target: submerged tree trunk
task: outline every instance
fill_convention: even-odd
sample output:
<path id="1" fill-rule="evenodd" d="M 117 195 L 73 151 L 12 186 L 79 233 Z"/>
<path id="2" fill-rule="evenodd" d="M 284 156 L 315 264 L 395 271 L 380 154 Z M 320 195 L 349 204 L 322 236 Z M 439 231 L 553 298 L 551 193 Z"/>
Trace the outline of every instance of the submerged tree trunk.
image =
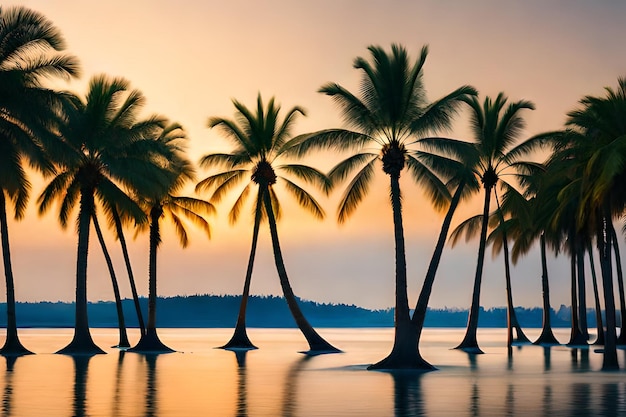
<path id="1" fill-rule="evenodd" d="M 234 333 L 228 343 L 221 347 L 225 349 L 258 349 L 252 343 L 247 335 L 246 326 L 246 311 L 249 297 L 251 281 L 258 239 L 261 218 L 262 202 L 263 198 L 260 186 L 259 189 L 256 204 L 251 248 L 250 252 L 239 311 Z"/>
<path id="2" fill-rule="evenodd" d="M 540 345 L 556 345 L 560 344 L 554 335 L 551 326 L 551 307 L 549 291 L 549 285 L 547 264 L 545 235 L 541 232 L 540 241 L 541 260 L 542 270 L 542 290 L 543 312 L 542 332 L 539 337 L 534 343 Z"/>
<path id="3" fill-rule="evenodd" d="M 145 325 L 135 281 L 127 246 L 123 231 L 122 223 L 116 208 L 113 206 L 112 212 L 118 238 L 121 246 L 129 281 L 134 304 L 137 316 L 141 336 L 145 335 L 146 331 Z"/>
<path id="4" fill-rule="evenodd" d="M 602 272 L 603 289 L 605 302 L 606 321 L 607 331 L 606 329 L 602 370 L 618 370 L 619 366 L 617 358 L 616 341 L 617 341 L 616 328 L 616 317 L 614 293 L 612 274 L 611 249 L 613 233 L 609 210 L 605 209 L 599 221 L 596 238 L 600 257 L 600 264 Z"/>
<path id="5" fill-rule="evenodd" d="M 571 323 L 570 338 L 567 344 L 569 346 L 578 346 L 587 345 L 587 340 L 583 335 L 580 326 L 578 313 L 577 278 L 577 260 L 576 262 L 577 255 L 576 246 L 574 242 L 574 233 L 570 231 L 569 235 L 570 249 L 570 278 L 571 290 L 570 294 L 571 298 L 571 309 L 570 307 Z"/>
<path id="6" fill-rule="evenodd" d="M 167 353 L 175 351 L 161 342 L 157 334 L 156 325 L 157 278 L 157 253 L 158 247 L 161 241 L 160 232 L 159 221 L 163 211 L 160 205 L 156 205 L 151 208 L 150 214 L 149 259 L 149 287 L 148 310 L 148 323 L 145 335 L 142 336 L 136 346 L 130 349 L 130 351 L 146 353 Z"/>
<path id="7" fill-rule="evenodd" d="M 399 182 L 399 173 L 392 173 L 390 175 L 390 191 L 393 215 L 395 246 L 395 284 L 396 288 L 395 301 L 395 333 L 394 342 L 391 353 L 381 361 L 368 367 L 372 370 L 393 369 L 419 369 L 424 368 L 424 361 L 419 354 L 417 342 L 417 331 L 411 320 L 408 301 L 405 244 L 403 228 L 401 197 Z"/>
<path id="8" fill-rule="evenodd" d="M 109 272 L 111 278 L 115 301 L 116 308 L 118 319 L 119 340 L 118 345 L 112 347 L 129 348 L 130 344 L 128 340 L 127 332 L 123 310 L 121 297 L 118 283 L 111 258 L 105 243 L 103 235 L 97 219 L 97 216 L 94 211 L 92 218 L 97 237 L 101 246 Z"/>
<path id="9" fill-rule="evenodd" d="M 597 277 L 595 267 L 595 263 L 593 258 L 593 254 L 590 241 L 587 241 L 587 250 L 589 257 L 590 267 L 592 278 L 592 282 L 594 294 L 595 308 L 595 313 L 597 333 L 597 337 L 594 343 L 596 345 L 604 345 L 605 341 L 602 314 L 598 286 L 597 281 Z"/>
<path id="10" fill-rule="evenodd" d="M 483 353 L 478 345 L 477 338 L 478 319 L 480 307 L 480 294 L 486 244 L 488 221 L 491 192 L 491 187 L 485 187 L 485 193 L 484 204 L 478 255 L 477 264 L 472 295 L 472 299 L 465 336 L 461 343 L 454 349 L 460 349 L 470 353 Z"/>
<path id="11" fill-rule="evenodd" d="M 18 335 L 16 315 L 16 305 L 14 281 L 11 259 L 6 208 L 6 200 L 4 190 L 0 189 L 0 230 L 2 245 L 2 252 L 5 275 L 7 301 L 6 308 L 7 315 L 6 338 L 4 345 L 0 350 L 0 354 L 6 356 L 19 356 L 33 353 L 24 347 L 20 341 Z"/>
<path id="12" fill-rule="evenodd" d="M 449 206 L 448 211 L 444 219 L 437 243 L 429 265 L 419 297 L 411 320 L 417 334 L 417 347 L 418 355 L 421 357 L 419 350 L 419 343 L 425 320 L 430 296 L 431 295 L 437 271 L 442 255 L 448 233 L 454 213 L 460 201 L 464 186 L 464 182 L 461 182 L 457 188 Z M 428 370 L 436 369 L 430 364 L 424 360 L 421 368 Z"/>
<path id="13" fill-rule="evenodd" d="M 270 196 L 269 189 L 262 190 L 264 204 L 268 219 L 274 255 L 275 262 L 282 290 L 293 318 L 309 344 L 310 350 L 306 353 L 310 354 L 335 353 L 340 351 L 325 340 L 316 332 L 306 319 L 301 311 L 289 282 L 279 242 L 276 221 L 274 214 Z"/>
<path id="14" fill-rule="evenodd" d="M 585 249 L 583 243 L 583 239 L 577 234 L 576 241 L 577 276 L 578 288 L 578 301 L 579 299 L 578 309 L 579 325 L 582 335 L 585 340 L 589 341 L 586 300 L 586 290 L 584 260 Z"/>
<path id="15" fill-rule="evenodd" d="M 512 346 L 513 342 L 522 343 L 530 343 L 530 341 L 524 333 L 519 324 L 514 307 L 512 295 L 512 288 L 509 256 L 508 241 L 504 217 L 502 214 L 500 203 L 496 192 L 494 192 L 496 200 L 500 223 L 502 227 L 502 234 L 503 254 L 505 270 L 505 274 L 507 305 L 507 346 Z M 517 338 L 513 338 L 513 329 L 515 330 Z"/>
<path id="16" fill-rule="evenodd" d="M 617 345 L 626 345 L 626 305 L 623 272 L 621 261 L 621 256 L 619 250 L 618 238 L 613 227 L 612 239 L 613 243 L 612 245 L 615 258 L 618 287 L 618 292 L 620 304 L 620 334 L 617 340 Z"/>
<path id="17" fill-rule="evenodd" d="M 67 346 L 57 352 L 59 354 L 79 355 L 84 354 L 88 355 L 106 353 L 94 343 L 91 336 L 88 322 L 87 307 L 87 263 L 91 216 L 94 211 L 94 198 L 93 189 L 82 189 L 81 194 L 78 224 L 78 238 L 77 261 L 76 286 L 75 319 L 75 326 L 73 339 Z"/>

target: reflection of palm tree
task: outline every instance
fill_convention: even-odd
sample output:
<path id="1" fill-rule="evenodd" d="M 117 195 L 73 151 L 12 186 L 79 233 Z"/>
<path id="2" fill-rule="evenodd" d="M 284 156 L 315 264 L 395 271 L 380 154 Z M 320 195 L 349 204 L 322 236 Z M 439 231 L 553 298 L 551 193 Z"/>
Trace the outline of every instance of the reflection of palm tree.
<path id="1" fill-rule="evenodd" d="M 86 416 L 87 404 L 86 396 L 87 390 L 87 374 L 89 362 L 93 355 L 73 355 L 72 357 L 74 364 L 74 385 L 73 408 L 75 417 L 81 417 Z"/>
<path id="2" fill-rule="evenodd" d="M 118 359 L 117 363 L 115 376 L 114 397 L 112 403 L 113 407 L 112 411 L 112 415 L 117 416 L 121 414 L 121 412 L 119 408 L 122 403 L 122 397 L 121 399 L 122 389 L 121 385 L 122 381 L 122 376 L 123 364 L 124 358 L 126 353 L 125 350 L 120 350 L 118 355 Z"/>
<path id="3" fill-rule="evenodd" d="M 298 387 L 298 377 L 300 373 L 304 368 L 308 361 L 312 359 L 312 356 L 307 355 L 296 360 L 290 367 L 286 376 L 283 390 L 282 417 L 290 417 L 298 415 L 297 411 L 298 397 L 297 399 Z"/>
<path id="4" fill-rule="evenodd" d="M 6 365 L 4 381 L 4 389 L 2 399 L 2 417 L 8 417 L 12 415 L 12 411 L 13 383 L 14 367 L 18 357 L 16 354 L 11 356 L 6 356 Z"/>
<path id="5" fill-rule="evenodd" d="M 394 417 L 403 417 L 422 416 L 426 415 L 421 388 L 421 379 L 424 374 L 416 372 L 391 372 L 394 384 Z"/>
<path id="6" fill-rule="evenodd" d="M 158 404 L 158 384 L 156 372 L 156 364 L 159 354 L 145 354 L 144 357 L 146 365 L 146 388 L 145 417 L 154 417 L 159 415 Z"/>
<path id="7" fill-rule="evenodd" d="M 543 349 L 544 355 L 543 353 L 544 359 L 544 372 L 550 371 L 551 367 L 551 346 L 549 345 L 545 345 L 544 347 L 543 345 Z"/>
<path id="8" fill-rule="evenodd" d="M 370 46 L 371 61 L 359 57 L 354 60 L 354 67 L 362 72 L 360 98 L 338 84 L 328 83 L 321 88 L 320 92 L 332 97 L 339 106 L 346 121 L 357 130 L 337 129 L 324 130 L 305 135 L 300 150 L 304 151 L 316 147 L 354 153 L 332 169 L 329 175 L 334 184 L 344 180 L 356 172 L 346 188 L 338 209 L 338 222 L 345 222 L 366 195 L 373 181 L 376 167 L 381 162 L 383 172 L 389 177 L 389 191 L 392 213 L 395 250 L 395 326 L 394 342 L 391 353 L 381 361 L 372 365 L 368 369 L 433 369 L 420 357 L 417 347 L 417 335 L 416 328 L 410 317 L 407 288 L 407 271 L 400 182 L 401 172 L 407 172 L 416 181 L 424 186 L 432 200 L 441 208 L 447 204 L 451 193 L 423 160 L 419 147 L 420 141 L 417 137 L 449 127 L 453 118 L 463 99 L 476 93 L 474 88 L 465 86 L 432 103 L 427 102 L 422 78 L 428 47 L 423 47 L 419 58 L 412 64 L 405 48 L 394 43 L 389 53 L 379 46 Z"/>
<path id="9" fill-rule="evenodd" d="M 78 75 L 78 64 L 74 57 L 59 54 L 65 47 L 64 39 L 56 27 L 42 15 L 23 7 L 1 7 L 0 12 L 0 109 L 0 168 L 0 230 L 7 299 L 7 329 L 5 345 L 0 350 L 1 355 L 21 355 L 30 353 L 18 339 L 15 305 L 15 291 L 10 252 L 7 217 L 7 202 L 12 203 L 15 218 L 20 219 L 25 215 L 30 188 L 25 168 L 26 163 L 46 174 L 54 173 L 54 168 L 43 152 L 55 144 L 47 140 L 49 124 L 54 117 L 51 111 L 57 99 L 56 94 L 41 86 L 40 80 L 47 77 L 57 77 L 68 78 Z"/>
<path id="10" fill-rule="evenodd" d="M 246 360 L 247 350 L 238 349 L 234 351 L 238 368 L 237 369 L 237 396 L 236 417 L 248 417 L 247 388 L 247 383 Z"/>
<path id="11" fill-rule="evenodd" d="M 235 222 L 252 188 L 257 187 L 252 242 L 240 308 L 234 334 L 224 348 L 255 348 L 246 334 L 246 311 L 260 223 L 263 218 L 267 219 L 270 231 L 275 262 L 282 290 L 291 313 L 309 345 L 311 353 L 331 353 L 339 351 L 320 336 L 307 321 L 299 307 L 288 278 L 278 237 L 277 222 L 281 212 L 276 190 L 276 184 L 282 184 L 301 206 L 318 218 L 323 218 L 324 212 L 312 195 L 291 180 L 287 176 L 293 177 L 328 191 L 329 183 L 326 176 L 314 168 L 300 164 L 288 163 L 277 165 L 278 161 L 286 156 L 287 152 L 294 142 L 289 136 L 296 116 L 303 113 L 302 109 L 295 107 L 288 112 L 283 121 L 279 123 L 280 106 L 276 105 L 273 97 L 265 107 L 260 94 L 258 95 L 256 113 L 237 101 L 232 101 L 237 111 L 235 121 L 217 117 L 209 119 L 209 127 L 219 127 L 236 147 L 231 154 L 210 154 L 203 157 L 200 163 L 202 167 L 224 166 L 228 170 L 210 176 L 198 183 L 196 189 L 201 190 L 214 187 L 211 201 L 218 202 L 226 192 L 239 184 L 251 174 L 251 182 L 244 187 L 229 214 L 230 221 Z"/>

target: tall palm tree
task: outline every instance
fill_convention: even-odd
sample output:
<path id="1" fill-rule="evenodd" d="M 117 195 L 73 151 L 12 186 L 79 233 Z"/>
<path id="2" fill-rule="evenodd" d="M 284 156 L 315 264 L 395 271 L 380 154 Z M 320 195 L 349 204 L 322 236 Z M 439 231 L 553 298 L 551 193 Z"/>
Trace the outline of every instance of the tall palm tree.
<path id="1" fill-rule="evenodd" d="M 148 319 L 146 331 L 137 344 L 130 351 L 146 353 L 155 353 L 172 352 L 173 350 L 162 343 L 158 336 L 156 326 L 157 274 L 157 254 L 161 241 L 161 220 L 169 220 L 173 224 L 180 243 L 183 248 L 187 247 L 189 240 L 183 218 L 188 220 L 198 227 L 210 238 L 210 225 L 202 215 L 214 213 L 214 208 L 211 203 L 197 198 L 174 195 L 182 189 L 186 182 L 194 179 L 194 169 L 191 163 L 184 154 L 186 135 L 181 126 L 175 122 L 165 127 L 155 140 L 167 149 L 167 158 L 162 158 L 155 161 L 167 179 L 166 182 L 152 184 L 146 187 L 136 189 L 139 200 L 148 213 L 149 221 L 149 276 Z"/>
<path id="2" fill-rule="evenodd" d="M 278 236 L 277 223 L 281 210 L 275 187 L 281 183 L 300 205 L 318 218 L 323 218 L 324 213 L 320 205 L 310 193 L 290 179 L 289 176 L 328 191 L 329 185 L 327 177 L 316 169 L 302 164 L 290 163 L 285 157 L 294 143 L 290 136 L 293 124 L 298 114 L 305 114 L 301 108 L 293 107 L 280 123 L 279 115 L 281 107 L 272 98 L 265 106 L 259 93 L 256 110 L 249 109 L 237 100 L 232 100 L 236 110 L 235 121 L 217 117 L 210 118 L 208 124 L 210 128 L 219 127 L 224 134 L 234 145 L 234 150 L 229 154 L 220 153 L 208 154 L 201 159 L 200 164 L 204 168 L 225 167 L 225 171 L 210 176 L 199 182 L 196 190 L 213 190 L 211 201 L 217 203 L 229 191 L 250 176 L 251 181 L 243 188 L 229 214 L 230 223 L 236 222 L 252 188 L 257 187 L 255 203 L 252 242 L 238 318 L 233 336 L 223 348 L 255 349 L 246 332 L 246 311 L 260 225 L 263 219 L 268 220 L 275 262 L 282 290 L 292 315 L 310 346 L 310 354 L 338 352 L 339 350 L 322 338 L 307 321 L 300 309 L 288 279 Z"/>
<path id="3" fill-rule="evenodd" d="M 15 290 L 7 218 L 7 199 L 12 203 L 15 218 L 19 220 L 24 216 L 30 188 L 24 164 L 28 163 L 48 176 L 55 170 L 46 155 L 45 150 L 56 143 L 50 135 L 50 123 L 57 117 L 54 111 L 58 106 L 58 94 L 42 86 L 42 78 L 48 77 L 69 79 L 79 74 L 77 58 L 59 53 L 65 49 L 65 42 L 59 30 L 43 15 L 23 7 L 0 7 L 0 109 L 0 204 L 0 230 L 7 299 L 7 333 L 5 342 L 0 351 L 1 355 L 20 355 L 30 353 L 21 343 L 18 336 L 15 306 Z"/>
<path id="4" fill-rule="evenodd" d="M 378 163 L 382 163 L 383 172 L 389 176 L 389 188 L 394 228 L 395 252 L 395 333 L 392 351 L 387 358 L 369 367 L 372 369 L 417 368 L 428 367 L 417 351 L 417 333 L 410 316 L 407 289 L 406 262 L 400 183 L 401 172 L 406 168 L 412 178 L 425 187 L 432 201 L 441 209 L 451 200 L 444 183 L 419 158 L 419 138 L 449 127 L 456 112 L 465 98 L 476 94 L 475 88 L 467 86 L 461 87 L 435 102 L 428 103 L 422 81 L 423 68 L 429 49 L 424 46 L 418 59 L 411 63 L 406 49 L 394 43 L 389 53 L 379 46 L 370 46 L 371 61 L 361 57 L 355 58 L 354 67 L 362 72 L 360 91 L 361 97 L 356 96 L 340 85 L 333 83 L 326 84 L 318 91 L 332 97 L 338 105 L 346 121 L 352 129 L 330 129 L 302 136 L 299 151 L 304 152 L 314 147 L 354 152 L 351 156 L 338 164 L 330 171 L 329 176 L 334 184 L 343 181 L 356 170 L 356 174 L 349 183 L 338 208 L 338 222 L 345 222 L 367 193 L 374 175 L 374 170 Z"/>
<path id="5" fill-rule="evenodd" d="M 119 187 L 132 188 L 145 183 L 149 184 L 163 180 L 152 160 L 155 150 L 149 137 L 162 125 L 162 119 L 154 117 L 138 122 L 137 117 L 145 99 L 139 91 L 130 89 L 128 81 L 120 78 L 111 78 L 101 75 L 91 78 L 85 100 L 75 96 L 69 96 L 65 105 L 66 120 L 59 127 L 59 133 L 65 147 L 64 151 L 55 155 L 59 171 L 43 191 L 38 200 L 40 213 L 46 212 L 54 200 L 60 200 L 59 220 L 63 228 L 67 226 L 73 208 L 79 200 L 79 210 L 77 222 L 78 241 L 76 282 L 75 327 L 73 341 L 56 353 L 69 354 L 95 354 L 104 352 L 92 341 L 89 329 L 87 313 L 87 259 L 91 221 L 98 202 L 106 213 L 110 213 L 113 207 L 139 222 L 145 222 L 146 216 L 139 206 Z"/>
<path id="6" fill-rule="evenodd" d="M 478 345 L 476 334 L 477 333 L 481 286 L 487 237 L 488 221 L 492 194 L 499 181 L 504 170 L 508 168 L 510 164 L 533 148 L 535 144 L 527 141 L 515 146 L 516 142 L 524 127 L 524 122 L 519 112 L 525 109 L 534 109 L 534 105 L 530 101 L 522 100 L 507 104 L 508 98 L 501 92 L 494 101 L 487 96 L 482 104 L 475 97 L 471 97 L 466 100 L 472 109 L 471 120 L 471 125 L 475 138 L 475 143 L 480 157 L 475 169 L 484 187 L 484 202 L 481 220 L 478 257 L 472 295 L 472 299 L 466 332 L 463 340 L 456 348 L 472 353 L 482 353 Z"/>

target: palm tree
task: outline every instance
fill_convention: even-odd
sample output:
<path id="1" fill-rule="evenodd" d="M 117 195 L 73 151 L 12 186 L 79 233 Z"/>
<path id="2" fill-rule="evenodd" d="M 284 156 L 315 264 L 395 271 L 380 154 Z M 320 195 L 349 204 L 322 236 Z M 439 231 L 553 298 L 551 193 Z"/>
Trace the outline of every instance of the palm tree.
<path id="1" fill-rule="evenodd" d="M 356 175 L 351 179 L 338 207 L 338 220 L 341 224 L 350 216 L 367 193 L 373 178 L 376 165 L 381 161 L 384 174 L 389 175 L 389 187 L 393 218 L 395 247 L 395 334 L 392 352 L 383 360 L 373 365 L 368 369 L 432 368 L 421 357 L 417 349 L 417 331 L 410 318 L 407 289 L 406 262 L 400 183 L 400 176 L 405 167 L 413 178 L 425 187 L 435 205 L 443 209 L 448 203 L 451 197 L 445 185 L 419 158 L 419 137 L 450 127 L 454 115 L 465 98 L 476 94 L 474 87 L 462 86 L 446 96 L 429 104 L 426 99 L 422 78 L 428 48 L 424 46 L 418 59 L 412 65 L 407 52 L 401 45 L 393 44 L 390 53 L 378 46 L 370 46 L 371 61 L 357 56 L 353 66 L 362 72 L 361 87 L 361 97 L 356 96 L 340 85 L 333 83 L 326 84 L 318 91 L 332 97 L 339 106 L 347 123 L 356 130 L 340 129 L 324 130 L 303 136 L 298 150 L 303 153 L 314 147 L 356 152 L 330 170 L 329 176 L 334 184 L 344 180 L 356 170 Z"/>
<path id="2" fill-rule="evenodd" d="M 626 195 L 623 184 L 626 179 L 625 161 L 626 149 L 626 127 L 623 116 L 626 112 L 626 78 L 619 77 L 617 90 L 607 87 L 605 97 L 584 96 L 580 101 L 580 108 L 568 113 L 567 125 L 574 133 L 573 138 L 578 139 L 573 145 L 580 147 L 585 153 L 579 162 L 583 167 L 579 188 L 581 201 L 577 214 L 578 224 L 591 224 L 595 226 L 596 242 L 600 257 L 607 326 L 602 370 L 612 370 L 619 369 L 616 350 L 617 339 L 616 330 L 616 317 L 613 281 L 612 254 L 614 247 L 613 241 L 616 236 L 613 224 L 614 217 L 623 215 L 626 202 Z"/>
<path id="3" fill-rule="evenodd" d="M 340 352 L 316 332 L 306 319 L 300 309 L 288 279 L 278 236 L 277 224 L 281 211 L 275 188 L 280 182 L 299 204 L 320 220 L 324 215 L 322 208 L 312 195 L 288 177 L 290 176 L 328 191 L 329 185 L 327 177 L 317 170 L 306 165 L 287 162 L 279 164 L 281 158 L 285 157 L 294 143 L 290 137 L 291 129 L 297 115 L 305 113 L 301 108 L 295 107 L 288 111 L 282 122 L 279 122 L 280 106 L 271 98 L 266 107 L 259 93 L 256 112 L 234 99 L 233 103 L 237 111 L 235 121 L 217 117 L 210 118 L 208 124 L 210 128 L 219 127 L 226 137 L 233 142 L 235 149 L 229 154 L 220 153 L 208 154 L 201 159 L 200 164 L 204 168 L 225 167 L 225 171 L 210 176 L 199 182 L 196 190 L 214 189 L 210 200 L 216 203 L 229 191 L 250 175 L 251 181 L 243 188 L 229 214 L 230 223 L 236 222 L 252 188 L 257 186 L 252 242 L 238 318 L 233 337 L 223 348 L 255 349 L 247 335 L 245 322 L 247 305 L 260 224 L 263 219 L 268 220 L 275 262 L 282 290 L 292 315 L 310 346 L 309 354 Z"/>
<path id="4" fill-rule="evenodd" d="M 179 124 L 173 123 L 165 127 L 155 140 L 167 149 L 167 157 L 155 160 L 168 181 L 163 183 L 154 183 L 147 187 L 137 188 L 138 198 L 148 213 L 149 221 L 149 278 L 148 321 L 146 332 L 135 346 L 130 351 L 145 353 L 155 353 L 172 352 L 173 350 L 162 343 L 158 336 L 156 328 L 157 274 L 157 253 L 161 240 L 161 220 L 169 220 L 173 224 L 180 243 L 183 248 L 187 247 L 189 240 L 183 219 L 184 217 L 200 228 L 210 239 L 210 227 L 208 222 L 204 219 L 203 214 L 211 214 L 215 211 L 212 204 L 201 199 L 173 195 L 182 189 L 186 182 L 194 179 L 194 170 L 191 163 L 184 155 L 184 144 L 187 138 L 185 132 Z"/>
<path id="5" fill-rule="evenodd" d="M 65 107 L 66 121 L 58 127 L 65 149 L 56 155 L 56 162 L 60 171 L 45 188 L 38 200 L 40 213 L 46 212 L 54 200 L 60 200 L 59 221 L 66 228 L 73 208 L 79 200 L 79 210 L 77 224 L 78 237 L 75 316 L 75 328 L 73 340 L 57 353 L 68 354 L 94 354 L 103 352 L 92 340 L 89 329 L 87 313 L 87 259 L 91 221 L 98 201 L 106 214 L 114 208 L 139 222 L 145 221 L 146 217 L 143 211 L 120 187 L 134 188 L 139 184 L 156 182 L 161 178 L 152 161 L 154 152 L 151 139 L 147 139 L 162 123 L 161 119 L 154 117 L 137 123 L 137 115 L 144 102 L 143 94 L 136 90 L 130 90 L 128 81 L 120 78 L 110 78 L 103 75 L 91 78 L 85 101 L 76 96 L 68 96 Z"/>
<path id="6" fill-rule="evenodd" d="M 429 165 L 437 171 L 443 167 L 444 175 L 450 178 L 446 184 L 447 189 L 454 189 L 447 212 L 444 218 L 440 232 L 418 299 L 411 321 L 415 328 L 417 335 L 417 347 L 419 355 L 419 344 L 425 321 L 429 300 L 433 287 L 437 271 L 443 252 L 454 213 L 460 202 L 469 197 L 479 190 L 479 184 L 472 168 L 473 162 L 476 158 L 475 147 L 470 143 L 441 138 L 437 138 L 433 140 L 425 139 L 420 142 L 427 147 L 431 146 L 437 149 L 444 148 L 449 153 L 453 153 L 460 161 L 455 163 L 444 157 L 445 161 L 440 161 L 437 154 L 423 154 L 426 158 L 430 159 Z M 428 363 L 424 361 L 423 368 L 428 369 Z"/>
<path id="7" fill-rule="evenodd" d="M 471 124 L 480 160 L 475 169 L 484 187 L 484 202 L 480 228 L 479 249 L 470 310 L 466 332 L 463 340 L 456 348 L 472 353 L 482 353 L 478 345 L 476 336 L 480 303 L 480 293 L 487 236 L 488 220 L 492 193 L 501 179 L 501 174 L 515 159 L 531 150 L 535 144 L 527 141 L 519 145 L 514 145 L 524 126 L 524 122 L 519 112 L 524 109 L 534 109 L 534 105 L 530 101 L 522 100 L 507 105 L 508 98 L 501 92 L 493 102 L 488 96 L 481 105 L 476 97 L 472 97 L 466 100 L 472 109 Z"/>
<path id="8" fill-rule="evenodd" d="M 47 77 L 57 77 L 68 79 L 79 74 L 77 58 L 60 54 L 65 47 L 63 36 L 57 28 L 41 14 L 23 7 L 0 8 L 0 109 L 0 204 L 0 230 L 7 299 L 7 333 L 5 342 L 0 351 L 1 355 L 19 355 L 31 353 L 21 343 L 18 336 L 15 306 L 15 287 L 11 260 L 7 216 L 7 199 L 12 203 L 15 218 L 19 220 L 24 216 L 30 190 L 30 183 L 27 178 L 24 164 L 27 163 L 47 175 L 55 171 L 44 151 L 55 143 L 50 136 L 50 122 L 56 118 L 54 111 L 58 103 L 57 93 L 42 86 L 41 79 Z"/>
<path id="9" fill-rule="evenodd" d="M 542 164 L 524 162 L 516 164 L 518 181 L 523 188 L 523 193 L 518 192 L 515 188 L 508 188 L 503 197 L 502 209 L 511 216 L 509 220 L 511 224 L 511 236 L 514 240 L 511 256 L 513 264 L 516 264 L 520 257 L 530 251 L 535 241 L 539 240 L 541 264 L 542 297 L 543 311 L 542 330 L 540 335 L 534 343 L 545 346 L 556 345 L 560 344 L 554 335 L 551 324 L 551 311 L 550 294 L 547 263 L 547 247 L 549 243 L 552 248 L 556 248 L 560 243 L 559 239 L 554 239 L 547 229 L 550 221 L 546 218 L 555 212 L 554 197 L 546 201 L 540 200 L 542 196 L 546 195 L 542 188 L 546 174 L 546 167 Z"/>

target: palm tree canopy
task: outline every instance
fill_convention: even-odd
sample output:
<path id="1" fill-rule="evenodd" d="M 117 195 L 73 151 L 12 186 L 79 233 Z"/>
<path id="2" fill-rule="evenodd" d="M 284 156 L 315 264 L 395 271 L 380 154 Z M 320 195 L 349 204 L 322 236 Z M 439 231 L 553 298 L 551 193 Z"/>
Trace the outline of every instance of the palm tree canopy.
<path id="1" fill-rule="evenodd" d="M 280 116 L 281 108 L 272 97 L 265 106 L 259 93 L 255 112 L 236 100 L 232 100 L 236 110 L 234 121 L 216 116 L 208 119 L 209 128 L 219 128 L 223 135 L 230 140 L 234 148 L 231 153 L 212 153 L 201 158 L 199 166 L 210 169 L 221 168 L 225 170 L 201 180 L 196 187 L 197 191 L 212 191 L 210 202 L 218 203 L 226 194 L 249 178 L 250 182 L 244 186 L 229 213 L 229 220 L 232 224 L 237 221 L 253 185 L 268 187 L 275 215 L 278 219 L 281 213 L 279 201 L 276 194 L 275 185 L 279 184 L 305 209 L 318 218 L 324 218 L 324 212 L 321 206 L 313 196 L 295 181 L 299 181 L 315 186 L 325 192 L 329 191 L 330 183 L 327 177 L 318 170 L 307 165 L 292 162 L 293 158 L 289 158 L 293 143 L 291 132 L 297 116 L 306 114 L 300 107 L 292 107 L 281 121 Z M 264 219 L 266 210 L 262 205 Z"/>
<path id="2" fill-rule="evenodd" d="M 122 217 L 140 223 L 147 221 L 146 215 L 128 194 L 134 190 L 158 187 L 168 179 L 157 163 L 170 157 L 166 149 L 153 139 L 163 128 L 164 120 L 156 115 L 138 122 L 138 114 L 145 101 L 143 95 L 137 90 L 130 89 L 129 82 L 121 78 L 112 78 L 102 75 L 91 78 L 86 100 L 68 93 L 64 102 L 65 121 L 58 127 L 63 146 L 62 152 L 53 154 L 60 171 L 44 190 L 38 200 L 40 213 L 44 213 L 55 199 L 60 200 L 59 220 L 62 226 L 66 226 L 73 207 L 82 193 L 94 193 L 112 223 L 112 210 L 114 206 Z"/>
<path id="3" fill-rule="evenodd" d="M 369 46 L 370 60 L 357 56 L 353 67 L 361 71 L 360 97 L 334 82 L 321 87 L 320 92 L 333 98 L 340 110 L 349 129 L 329 129 L 299 136 L 294 143 L 293 152 L 303 154 L 314 148 L 322 148 L 353 152 L 349 158 L 339 163 L 329 174 L 333 184 L 344 180 L 356 171 L 345 192 L 338 209 L 338 221 L 343 222 L 352 213 L 366 194 L 374 176 L 374 169 L 378 161 L 382 162 L 384 173 L 398 173 L 406 167 L 414 180 L 426 188 L 428 195 L 438 208 L 443 208 L 451 196 L 444 183 L 426 164 L 427 158 L 420 151 L 418 137 L 450 128 L 453 117 L 462 104 L 477 93 L 473 87 L 463 86 L 431 104 L 427 100 L 423 80 L 423 69 L 429 48 L 424 45 L 418 58 L 412 63 L 405 48 L 394 43 L 389 52 L 378 46 Z"/>
<path id="4" fill-rule="evenodd" d="M 41 14 L 23 7 L 0 7 L 0 187 L 8 193 L 14 204 L 16 218 L 21 218 L 25 211 L 30 186 L 23 163 L 23 158 L 32 167 L 46 174 L 52 173 L 54 169 L 45 152 L 56 142 L 51 133 L 52 127 L 57 119 L 57 113 L 59 102 L 57 93 L 42 86 L 43 79 L 60 77 L 66 79 L 79 75 L 78 61 L 75 57 L 59 53 L 65 48 L 65 42 L 59 30 Z"/>

